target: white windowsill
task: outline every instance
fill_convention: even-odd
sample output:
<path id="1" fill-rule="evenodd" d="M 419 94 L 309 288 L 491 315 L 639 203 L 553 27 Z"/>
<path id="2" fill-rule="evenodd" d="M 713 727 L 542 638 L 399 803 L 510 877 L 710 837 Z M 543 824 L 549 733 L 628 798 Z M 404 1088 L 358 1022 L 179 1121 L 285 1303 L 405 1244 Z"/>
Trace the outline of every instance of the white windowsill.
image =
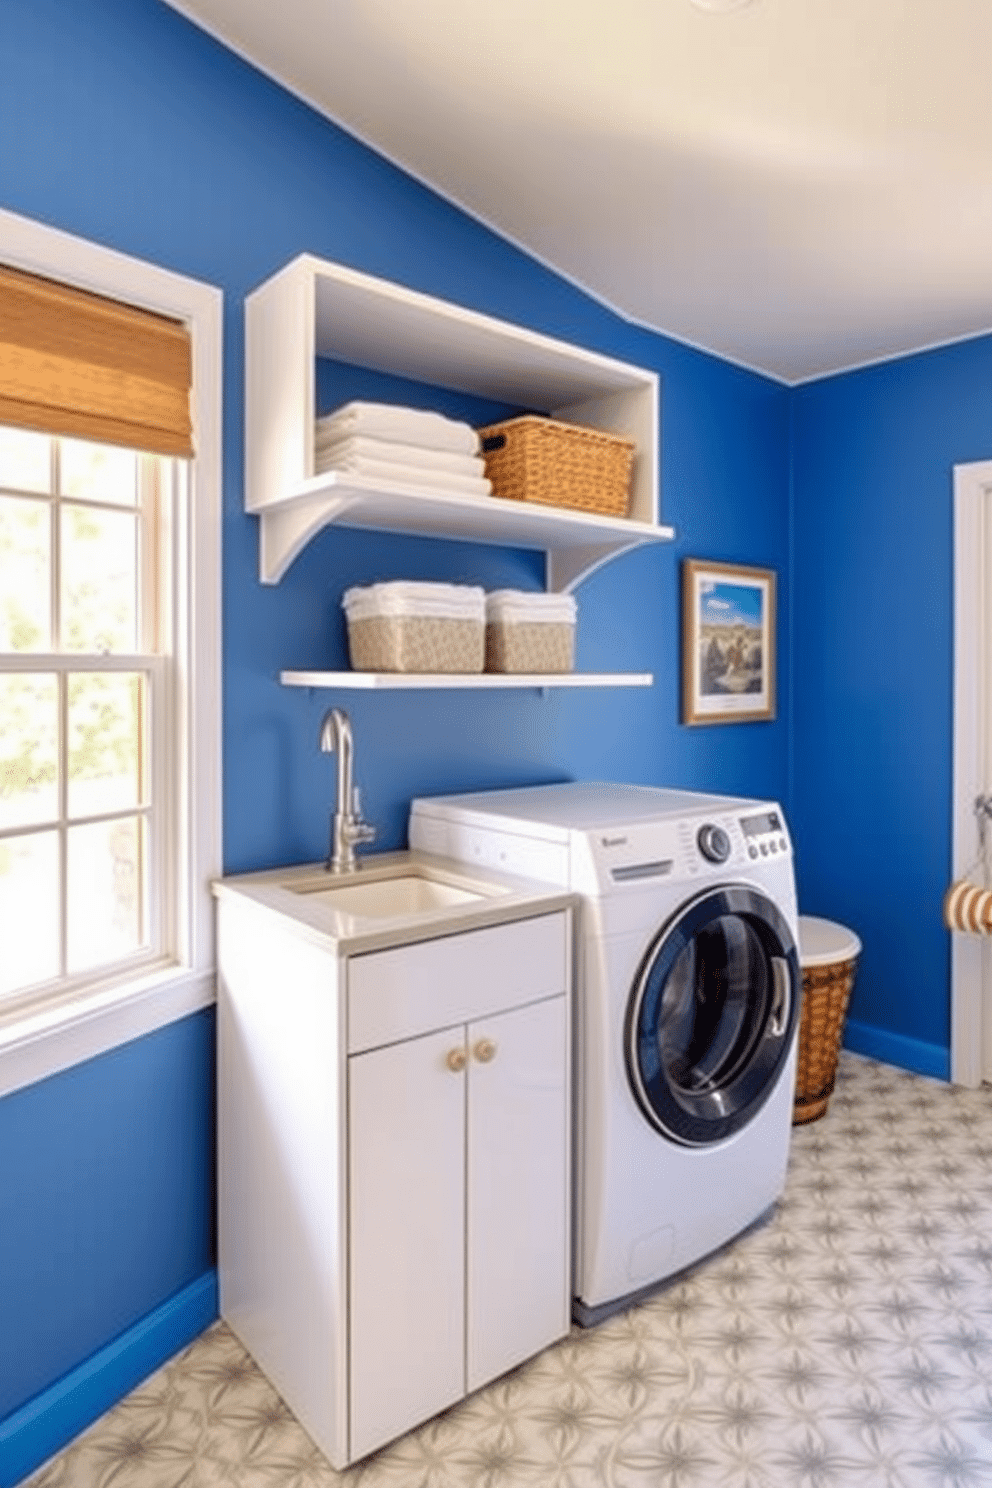
<path id="1" fill-rule="evenodd" d="M 19 1009 L 5 1017 L 0 1012 L 0 1097 L 143 1036 L 212 1004 L 215 999 L 215 973 L 171 966 L 145 974 L 122 986 L 119 982 L 82 993 L 57 1003 Z"/>

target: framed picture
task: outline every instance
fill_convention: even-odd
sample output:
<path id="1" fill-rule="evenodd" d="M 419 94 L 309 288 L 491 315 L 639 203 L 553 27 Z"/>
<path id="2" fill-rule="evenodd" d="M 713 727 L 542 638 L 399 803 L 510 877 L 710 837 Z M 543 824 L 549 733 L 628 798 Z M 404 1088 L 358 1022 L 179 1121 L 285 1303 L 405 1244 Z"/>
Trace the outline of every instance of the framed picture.
<path id="1" fill-rule="evenodd" d="M 775 717 L 775 628 L 776 574 L 771 570 L 690 559 L 683 562 L 682 718 L 686 725 L 770 720 Z"/>

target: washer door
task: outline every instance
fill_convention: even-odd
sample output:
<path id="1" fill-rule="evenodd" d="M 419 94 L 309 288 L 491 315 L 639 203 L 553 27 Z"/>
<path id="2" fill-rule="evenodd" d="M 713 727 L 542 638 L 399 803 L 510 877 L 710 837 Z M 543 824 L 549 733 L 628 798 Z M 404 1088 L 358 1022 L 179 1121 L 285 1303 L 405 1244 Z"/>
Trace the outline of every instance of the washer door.
<path id="1" fill-rule="evenodd" d="M 731 885 L 710 890 L 685 905 L 652 943 L 637 976 L 626 1018 L 627 1067 L 634 1093 L 647 1119 L 667 1136 L 687 1145 L 699 1146 L 719 1142 L 749 1123 L 774 1089 L 792 1047 L 801 1001 L 801 978 L 797 946 L 785 918 L 769 898 L 751 887 Z"/>

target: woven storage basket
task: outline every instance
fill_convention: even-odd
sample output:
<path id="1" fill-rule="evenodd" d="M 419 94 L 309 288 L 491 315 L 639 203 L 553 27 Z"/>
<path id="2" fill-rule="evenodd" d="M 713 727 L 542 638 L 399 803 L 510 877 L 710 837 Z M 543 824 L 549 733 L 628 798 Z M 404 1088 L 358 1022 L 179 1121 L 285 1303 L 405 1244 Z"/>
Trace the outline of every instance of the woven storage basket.
<path id="1" fill-rule="evenodd" d="M 573 596 L 499 589 L 488 594 L 486 600 L 485 669 L 490 672 L 513 673 L 566 673 L 573 669 L 577 604 Z"/>
<path id="2" fill-rule="evenodd" d="M 839 944 L 843 945 L 845 936 L 847 953 L 832 962 L 815 957 L 818 965 L 802 960 L 803 1001 L 798 1042 L 797 1074 L 793 1118 L 794 1125 L 811 1123 L 825 1115 L 835 1082 L 846 1011 L 854 983 L 860 945 L 856 936 L 831 922 L 800 918 L 800 932 L 813 926 L 835 932 Z"/>
<path id="3" fill-rule="evenodd" d="M 484 668 L 485 629 L 479 622 L 423 617 L 382 617 L 348 622 L 349 654 L 352 669 L 362 671 L 446 674 L 451 673 L 480 673 Z"/>
<path id="4" fill-rule="evenodd" d="M 525 621 L 500 625 L 486 624 L 485 670 L 492 673 L 547 674 L 560 674 L 572 672 L 574 662 L 574 626 L 568 624 L 529 623 Z"/>
<path id="5" fill-rule="evenodd" d="M 342 599 L 346 619 L 351 666 L 355 670 L 385 672 L 440 673 L 475 673 L 483 670 L 485 646 L 485 595 L 481 587 L 401 581 L 347 589 Z"/>
<path id="6" fill-rule="evenodd" d="M 635 445 L 630 439 L 533 415 L 526 415 L 480 429 L 486 476 L 491 480 L 495 497 L 617 516 L 627 516 L 630 481 Z"/>

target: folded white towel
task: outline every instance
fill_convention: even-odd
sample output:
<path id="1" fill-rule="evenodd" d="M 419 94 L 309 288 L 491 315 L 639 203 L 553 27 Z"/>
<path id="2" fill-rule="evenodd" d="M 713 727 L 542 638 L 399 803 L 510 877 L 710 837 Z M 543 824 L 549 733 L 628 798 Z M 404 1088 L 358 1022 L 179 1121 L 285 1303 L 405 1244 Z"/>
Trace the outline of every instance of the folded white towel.
<path id="1" fill-rule="evenodd" d="M 364 435 L 464 454 L 476 454 L 480 447 L 478 432 L 467 423 L 454 420 L 435 412 L 394 405 L 354 401 L 317 420 L 318 434 L 325 437 L 332 433 L 337 437 Z"/>
<path id="2" fill-rule="evenodd" d="M 348 620 L 364 620 L 383 616 L 439 618 L 476 621 L 481 625 L 485 617 L 485 592 L 481 587 L 417 581 L 393 581 L 362 587 L 351 587 L 341 597 Z"/>
<path id="3" fill-rule="evenodd" d="M 551 592 L 504 589 L 488 592 L 486 596 L 486 616 L 488 622 L 510 624 L 535 623 L 574 624 L 577 616 L 577 603 L 573 595 Z"/>
<path id="4" fill-rule="evenodd" d="M 460 454 L 371 437 L 359 436 L 326 439 L 318 433 L 315 445 L 315 453 L 321 470 L 354 457 L 386 461 L 474 478 L 484 478 L 485 462 L 481 455 Z"/>
<path id="5" fill-rule="evenodd" d="M 354 475 L 380 481 L 387 485 L 409 487 L 425 492 L 455 493 L 470 496 L 490 496 L 492 491 L 491 481 L 483 477 L 473 477 L 394 462 L 368 459 L 354 456 L 342 461 L 335 461 L 324 464 L 317 460 L 318 474 L 336 470 L 345 475 Z"/>

